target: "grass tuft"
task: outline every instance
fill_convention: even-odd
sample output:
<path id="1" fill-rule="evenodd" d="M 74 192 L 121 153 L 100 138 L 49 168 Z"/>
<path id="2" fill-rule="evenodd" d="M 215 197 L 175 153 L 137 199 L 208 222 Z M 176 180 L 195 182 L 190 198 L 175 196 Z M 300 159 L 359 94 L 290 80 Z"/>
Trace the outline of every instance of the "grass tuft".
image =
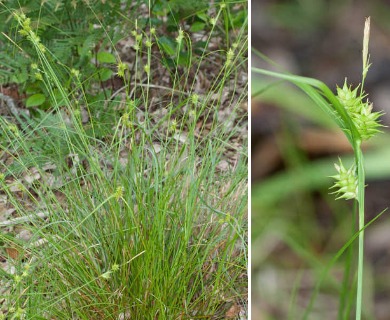
<path id="1" fill-rule="evenodd" d="M 89 85 L 79 70 L 55 63 L 58 59 L 37 37 L 26 16 L 16 15 L 20 32 L 37 52 L 41 80 L 53 103 L 48 110 L 36 109 L 17 118 L 0 118 L 1 172 L 1 185 L 15 219 L 15 228 L 29 235 L 24 241 L 15 229 L 3 231 L 0 240 L 6 251 L 9 269 L 0 271 L 5 293 L 1 313 L 13 319 L 178 319 L 201 318 L 224 319 L 231 305 L 239 305 L 246 310 L 247 270 L 247 180 L 246 113 L 243 107 L 247 98 L 247 83 L 241 76 L 246 73 L 247 53 L 246 24 L 232 30 L 231 14 L 224 14 L 228 4 L 216 7 L 215 24 L 208 34 L 201 55 L 187 55 L 184 65 L 180 59 L 182 51 L 193 52 L 193 38 L 179 28 L 175 59 L 167 59 L 165 50 L 157 45 L 162 42 L 158 30 L 134 28 L 134 63 L 131 67 L 118 55 L 99 55 L 100 61 L 111 61 L 115 56 L 117 76 L 123 81 L 123 86 L 115 92 Z M 209 51 L 209 45 L 220 30 L 227 33 L 237 46 Z M 208 78 L 207 91 L 197 89 L 199 79 L 206 74 Z M 169 86 L 158 82 L 160 68 L 164 70 Z M 57 70 L 68 75 L 70 82 L 65 86 Z M 102 94 L 91 100 L 91 91 L 102 90 Z M 219 63 L 221 67 L 210 69 L 212 63 Z M 207 69 L 219 72 L 207 75 Z"/>

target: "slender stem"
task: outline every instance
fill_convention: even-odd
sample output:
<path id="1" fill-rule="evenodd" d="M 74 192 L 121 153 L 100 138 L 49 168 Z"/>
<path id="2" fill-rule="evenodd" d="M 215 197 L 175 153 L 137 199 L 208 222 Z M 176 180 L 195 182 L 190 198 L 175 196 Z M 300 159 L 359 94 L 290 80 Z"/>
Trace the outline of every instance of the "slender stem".
<path id="1" fill-rule="evenodd" d="M 359 227 L 360 233 L 359 233 L 358 266 L 357 290 L 356 303 L 356 320 L 361 320 L 362 306 L 363 280 L 363 273 L 364 251 L 364 228 L 365 218 L 364 211 L 365 179 L 365 175 L 363 161 L 363 155 L 360 147 L 361 145 L 361 141 L 357 141 L 358 149 L 354 151 L 357 153 L 355 154 L 357 162 L 358 178 L 358 199 L 359 223 Z"/>
<path id="2" fill-rule="evenodd" d="M 338 316 L 338 320 L 349 319 L 350 317 L 350 309 L 351 296 L 356 294 L 350 290 L 351 273 L 352 267 L 352 261 L 354 260 L 353 251 L 353 245 L 349 245 L 347 249 L 346 254 L 346 258 L 344 264 L 344 272 L 342 286 L 342 290 L 340 294 L 340 299 Z M 351 233 L 353 237 L 356 232 L 357 225 L 356 220 L 358 208 L 358 203 L 354 200 L 353 210 L 353 214 L 351 218 L 353 222 L 351 225 Z M 359 236 L 357 234 L 356 238 Z"/>
<path id="3" fill-rule="evenodd" d="M 325 111 L 329 110 L 328 114 L 333 115 L 329 109 L 333 109 L 343 122 L 337 121 L 337 118 L 334 118 L 340 127 L 345 133 L 353 148 L 357 168 L 358 186 L 359 241 L 357 286 L 356 307 L 356 320 L 360 320 L 362 311 L 363 276 L 364 240 L 364 200 L 365 176 L 363 162 L 363 154 L 361 148 L 361 136 L 357 129 L 355 124 L 345 108 L 327 86 L 322 82 L 315 79 L 287 74 L 283 74 L 258 68 L 252 68 L 253 72 L 275 77 L 289 81 L 300 87 L 313 99 L 318 103 L 321 103 L 320 99 L 310 91 L 310 86 L 319 89 L 321 95 L 330 103 L 325 105 Z M 310 310 L 312 305 L 312 299 L 304 317 L 305 318 L 308 314 L 308 310 Z"/>

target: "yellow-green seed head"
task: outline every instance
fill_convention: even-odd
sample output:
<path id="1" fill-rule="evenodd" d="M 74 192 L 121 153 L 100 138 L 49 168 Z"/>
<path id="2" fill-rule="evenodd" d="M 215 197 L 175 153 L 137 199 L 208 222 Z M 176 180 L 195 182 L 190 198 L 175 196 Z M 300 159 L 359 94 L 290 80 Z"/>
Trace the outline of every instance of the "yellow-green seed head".
<path id="1" fill-rule="evenodd" d="M 357 177 L 355 172 L 356 170 L 355 166 L 353 166 L 347 170 L 343 165 L 341 159 L 339 159 L 339 164 L 334 164 L 338 174 L 330 177 L 336 180 L 335 184 L 331 188 L 338 189 L 334 192 L 338 197 L 335 199 L 344 199 L 348 200 L 353 199 L 357 199 L 358 191 L 358 182 Z"/>

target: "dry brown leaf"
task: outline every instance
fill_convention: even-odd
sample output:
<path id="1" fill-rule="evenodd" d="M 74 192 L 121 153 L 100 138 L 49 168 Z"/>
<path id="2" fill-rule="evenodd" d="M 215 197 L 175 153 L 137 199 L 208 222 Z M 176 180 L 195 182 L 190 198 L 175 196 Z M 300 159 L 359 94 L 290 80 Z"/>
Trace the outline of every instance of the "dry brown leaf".
<path id="1" fill-rule="evenodd" d="M 223 160 L 221 161 L 217 164 L 216 169 L 222 172 L 223 172 L 227 171 L 230 167 L 229 163 L 227 162 L 229 161 Z"/>
<path id="2" fill-rule="evenodd" d="M 34 167 L 23 177 L 26 182 L 30 185 L 35 181 L 40 179 L 41 177 L 37 169 Z"/>
<path id="3" fill-rule="evenodd" d="M 241 310 L 241 307 L 237 304 L 233 304 L 226 313 L 225 315 L 226 319 L 232 319 L 236 318 L 239 314 Z"/>
<path id="4" fill-rule="evenodd" d="M 23 252 L 24 251 L 20 248 L 10 247 L 6 247 L 5 250 L 8 256 L 15 260 L 19 258 L 19 257 Z"/>

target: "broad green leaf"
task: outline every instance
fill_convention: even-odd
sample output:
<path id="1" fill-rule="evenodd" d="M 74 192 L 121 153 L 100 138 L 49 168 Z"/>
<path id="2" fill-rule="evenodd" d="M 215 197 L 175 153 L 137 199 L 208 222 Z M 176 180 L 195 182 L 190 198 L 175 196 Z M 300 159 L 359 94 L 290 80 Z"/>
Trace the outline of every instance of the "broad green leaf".
<path id="1" fill-rule="evenodd" d="M 187 52 L 181 51 L 179 55 L 178 64 L 182 66 L 188 66 L 190 61 L 190 56 L 191 56 L 189 52 Z"/>
<path id="2" fill-rule="evenodd" d="M 205 22 L 207 22 L 209 20 L 209 16 L 204 12 L 200 12 L 196 14 L 197 17 Z"/>
<path id="3" fill-rule="evenodd" d="M 192 32 L 198 32 L 204 30 L 204 28 L 206 24 L 202 22 L 194 22 L 191 27 L 190 30 Z"/>
<path id="4" fill-rule="evenodd" d="M 46 98 L 43 94 L 39 93 L 40 94 L 35 94 L 26 99 L 26 107 L 33 107 L 42 105 L 45 102 Z"/>
<path id="5" fill-rule="evenodd" d="M 240 27 L 244 24 L 244 22 L 247 18 L 247 13 L 243 11 L 245 10 L 241 10 L 238 12 L 231 16 L 233 16 L 232 23 L 233 27 L 239 28 Z"/>
<path id="6" fill-rule="evenodd" d="M 110 63 L 115 64 L 117 63 L 116 59 L 114 55 L 108 52 L 98 52 L 97 57 L 98 62 L 103 63 Z"/>
<path id="7" fill-rule="evenodd" d="M 105 81 L 109 80 L 112 76 L 113 75 L 113 71 L 107 68 L 99 68 L 98 73 L 99 77 L 101 81 Z"/>
<path id="8" fill-rule="evenodd" d="M 11 82 L 19 83 L 23 83 L 27 81 L 28 77 L 28 76 L 27 72 L 23 71 L 17 71 L 12 75 L 11 80 Z"/>
<path id="9" fill-rule="evenodd" d="M 176 43 L 170 38 L 163 36 L 159 38 L 158 41 L 159 46 L 163 49 L 166 54 L 170 56 L 174 56 L 176 53 Z"/>

